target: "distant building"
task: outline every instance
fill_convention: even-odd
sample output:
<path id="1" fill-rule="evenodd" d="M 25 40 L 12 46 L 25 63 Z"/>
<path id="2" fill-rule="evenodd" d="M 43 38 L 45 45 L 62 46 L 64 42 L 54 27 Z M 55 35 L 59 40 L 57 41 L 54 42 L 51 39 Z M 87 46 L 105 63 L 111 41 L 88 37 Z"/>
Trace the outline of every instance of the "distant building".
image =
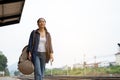
<path id="1" fill-rule="evenodd" d="M 102 67 L 106 67 L 110 66 L 110 62 L 106 61 L 102 61 L 104 62 L 99 62 L 101 63 L 97 66 Z"/>
<path id="2" fill-rule="evenodd" d="M 78 64 L 80 63 L 76 64 L 73 64 L 73 68 L 96 68 L 100 66 L 97 66 L 101 63 L 99 62 L 97 63 L 92 63 L 86 64 L 88 63 Z"/>
<path id="3" fill-rule="evenodd" d="M 115 66 L 116 64 L 116 62 L 110 62 L 110 66 Z"/>
<path id="4" fill-rule="evenodd" d="M 84 68 L 83 64 L 77 63 L 78 64 L 73 64 L 73 68 Z"/>
<path id="5" fill-rule="evenodd" d="M 5 74 L 5 72 L 4 71 L 0 71 L 0 76 L 4 76 Z"/>
<path id="6" fill-rule="evenodd" d="M 98 68 L 100 66 L 97 66 L 101 63 L 99 62 L 95 63 L 92 63 L 86 64 L 86 67 L 93 68 Z"/>
<path id="7" fill-rule="evenodd" d="M 66 65 L 62 67 L 63 70 L 67 70 L 69 66 L 67 65 Z"/>
<path id="8" fill-rule="evenodd" d="M 115 54 L 116 60 L 116 65 L 120 65 L 120 52 L 119 52 Z"/>

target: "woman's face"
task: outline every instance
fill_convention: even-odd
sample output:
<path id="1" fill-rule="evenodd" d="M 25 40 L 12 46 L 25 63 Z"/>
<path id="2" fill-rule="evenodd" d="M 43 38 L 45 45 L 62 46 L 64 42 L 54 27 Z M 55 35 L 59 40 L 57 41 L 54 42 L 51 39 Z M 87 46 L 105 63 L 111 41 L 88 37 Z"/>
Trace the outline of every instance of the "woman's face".
<path id="1" fill-rule="evenodd" d="M 46 24 L 46 22 L 44 18 L 40 18 L 42 19 L 39 19 L 38 25 L 40 28 L 44 28 Z"/>

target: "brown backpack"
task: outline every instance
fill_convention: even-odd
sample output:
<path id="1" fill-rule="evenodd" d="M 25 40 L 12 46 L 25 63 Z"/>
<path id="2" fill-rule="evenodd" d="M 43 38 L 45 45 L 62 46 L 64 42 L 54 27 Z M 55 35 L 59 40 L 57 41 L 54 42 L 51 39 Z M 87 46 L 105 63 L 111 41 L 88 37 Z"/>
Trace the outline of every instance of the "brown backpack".
<path id="1" fill-rule="evenodd" d="M 19 58 L 18 66 L 18 70 L 23 74 L 28 75 L 33 73 L 34 71 L 34 66 L 32 62 L 30 62 L 32 61 L 28 59 L 28 54 L 27 50 L 28 46 L 25 46 L 22 51 L 22 53 Z"/>
<path id="2" fill-rule="evenodd" d="M 26 75 L 28 75 L 34 72 L 34 66 L 31 60 L 28 59 L 28 52 L 27 51 L 28 45 L 26 45 L 23 49 L 21 54 L 19 58 L 18 66 L 18 70 L 22 73 Z M 33 32 L 33 46 L 34 44 L 34 40 L 35 34 L 35 30 L 33 30 L 34 34 Z"/>

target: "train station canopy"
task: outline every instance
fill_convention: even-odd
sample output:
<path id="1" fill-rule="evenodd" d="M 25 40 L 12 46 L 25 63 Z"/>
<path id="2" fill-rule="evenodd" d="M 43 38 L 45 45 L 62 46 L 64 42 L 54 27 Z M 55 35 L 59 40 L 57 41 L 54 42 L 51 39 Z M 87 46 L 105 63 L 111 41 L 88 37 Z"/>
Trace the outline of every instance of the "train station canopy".
<path id="1" fill-rule="evenodd" d="M 0 27 L 2 27 L 8 25 L 19 23 L 21 18 L 22 12 L 24 6 L 25 0 L 0 0 Z"/>

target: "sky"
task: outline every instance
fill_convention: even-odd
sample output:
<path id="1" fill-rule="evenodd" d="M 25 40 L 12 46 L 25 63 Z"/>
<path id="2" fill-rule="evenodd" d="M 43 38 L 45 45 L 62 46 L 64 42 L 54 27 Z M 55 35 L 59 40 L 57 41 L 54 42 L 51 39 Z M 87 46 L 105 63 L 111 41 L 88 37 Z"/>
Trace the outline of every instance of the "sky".
<path id="1" fill-rule="evenodd" d="M 34 30 L 38 28 L 37 23 L 38 18 L 42 17 L 46 19 L 46 26 L 51 35 L 54 53 L 54 61 L 52 67 L 61 67 L 65 65 L 71 65 L 75 63 L 83 63 L 84 60 L 88 63 L 92 63 L 95 61 L 95 57 L 96 55 L 96 60 L 97 62 L 104 61 L 115 61 L 115 54 L 119 51 L 117 43 L 120 43 L 120 36 L 119 38 L 120 30 L 120 0 L 25 0 L 25 4 L 23 10 L 20 23 L 18 24 L 10 25 L 2 27 L 0 27 L 0 49 L 7 58 L 8 60 L 8 66 L 18 62 L 19 57 L 21 53 L 23 47 L 28 44 L 29 36 L 32 30 Z M 49 62 L 46 66 L 46 67 L 50 67 L 50 66 Z"/>

